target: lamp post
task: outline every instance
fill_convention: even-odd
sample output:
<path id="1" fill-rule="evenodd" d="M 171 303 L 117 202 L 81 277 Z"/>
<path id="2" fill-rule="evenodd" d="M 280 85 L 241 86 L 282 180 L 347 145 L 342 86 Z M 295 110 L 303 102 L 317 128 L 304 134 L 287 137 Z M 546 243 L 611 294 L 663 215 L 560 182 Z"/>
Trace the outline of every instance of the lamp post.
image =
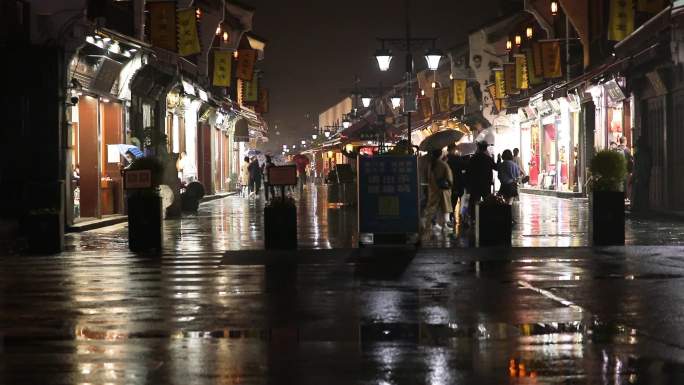
<path id="1" fill-rule="evenodd" d="M 405 75 L 407 84 L 407 88 L 404 105 L 404 112 L 407 117 L 407 139 L 411 145 L 411 113 L 416 111 L 415 100 L 412 103 L 411 83 L 413 75 L 413 51 L 431 43 L 431 47 L 425 54 L 425 58 L 429 69 L 434 71 L 438 69 L 440 60 L 443 55 L 435 46 L 436 38 L 413 38 L 411 35 L 410 12 L 410 0 L 405 0 L 406 19 L 405 20 L 406 34 L 404 38 L 381 38 L 377 39 L 381 42 L 381 48 L 376 51 L 375 57 L 378 63 L 379 68 L 382 72 L 389 70 L 392 59 L 392 53 L 386 46 L 387 44 L 405 52 Z"/>

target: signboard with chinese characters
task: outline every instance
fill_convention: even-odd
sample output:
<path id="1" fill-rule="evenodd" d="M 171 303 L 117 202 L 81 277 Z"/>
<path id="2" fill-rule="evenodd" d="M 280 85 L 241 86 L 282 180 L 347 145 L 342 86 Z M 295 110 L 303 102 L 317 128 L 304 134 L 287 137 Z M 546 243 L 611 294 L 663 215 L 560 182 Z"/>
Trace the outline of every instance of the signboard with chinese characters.
<path id="1" fill-rule="evenodd" d="M 236 77 L 243 80 L 250 81 L 253 79 L 254 72 L 254 68 L 257 58 L 257 51 L 250 49 L 240 49 L 238 52 L 238 57 L 236 71 Z"/>
<path id="2" fill-rule="evenodd" d="M 543 77 L 547 79 L 562 78 L 561 57 L 561 46 L 559 41 L 545 41 L 541 43 L 540 42 L 542 55 L 543 73 Z"/>
<path id="3" fill-rule="evenodd" d="M 453 98 L 452 99 L 452 105 L 466 105 L 466 92 L 467 84 L 466 80 L 458 79 L 454 79 L 452 82 L 453 91 L 452 94 Z"/>
<path id="4" fill-rule="evenodd" d="M 219 87 L 229 87 L 231 82 L 232 53 L 232 52 L 225 50 L 214 50 L 214 62 L 213 85 Z"/>
<path id="5" fill-rule="evenodd" d="M 152 186 L 151 170 L 124 170 L 124 189 L 140 189 L 151 188 Z"/>
<path id="6" fill-rule="evenodd" d="M 418 193 L 417 158 L 413 156 L 376 156 L 372 157 L 358 157 L 358 210 L 359 232 L 366 234 L 402 234 L 417 233 L 419 224 Z"/>
<path id="7" fill-rule="evenodd" d="M 269 185 L 274 186 L 293 186 L 297 184 L 297 173 L 295 165 L 288 165 L 284 166 L 272 166 L 268 168 L 268 179 Z"/>
<path id="8" fill-rule="evenodd" d="M 178 40 L 178 54 L 181 56 L 188 56 L 200 53 L 201 51 L 197 28 L 197 23 L 194 9 L 192 8 L 177 11 L 177 20 L 178 28 L 177 26 Z"/>

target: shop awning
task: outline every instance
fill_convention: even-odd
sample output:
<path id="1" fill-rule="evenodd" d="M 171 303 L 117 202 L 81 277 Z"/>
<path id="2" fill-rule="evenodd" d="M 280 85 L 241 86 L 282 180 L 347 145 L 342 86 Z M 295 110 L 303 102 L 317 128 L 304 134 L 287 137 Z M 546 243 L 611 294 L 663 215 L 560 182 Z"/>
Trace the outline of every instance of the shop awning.
<path id="1" fill-rule="evenodd" d="M 132 94 L 141 97 L 154 100 L 159 100 L 160 97 L 165 96 L 167 90 L 174 82 L 174 76 L 169 74 L 154 66 L 154 65 L 149 64 L 144 66 L 136 72 L 131 82 L 131 90 Z"/>

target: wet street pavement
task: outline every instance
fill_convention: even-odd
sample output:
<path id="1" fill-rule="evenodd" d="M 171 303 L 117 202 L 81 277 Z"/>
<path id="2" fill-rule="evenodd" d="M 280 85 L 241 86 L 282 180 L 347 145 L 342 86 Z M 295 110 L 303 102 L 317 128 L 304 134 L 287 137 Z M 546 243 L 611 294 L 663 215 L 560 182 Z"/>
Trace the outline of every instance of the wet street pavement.
<path id="1" fill-rule="evenodd" d="M 203 204 L 197 215 L 190 215 L 178 220 L 165 221 L 165 252 L 218 252 L 228 250 L 264 249 L 263 234 L 263 214 L 264 200 L 233 196 Z M 562 199 L 534 195 L 522 194 L 520 201 L 514 204 L 513 247 L 577 247 L 590 246 L 588 201 L 584 199 Z M 300 248 L 309 249 L 349 248 L 358 246 L 359 237 L 356 228 L 356 207 L 343 208 L 328 204 L 326 188 L 319 187 L 306 190 L 304 199 L 298 200 L 298 235 Z M 631 245 L 684 245 L 684 227 L 681 222 L 657 220 L 628 219 L 626 225 L 626 244 Z M 128 249 L 126 224 L 121 224 L 93 231 L 68 235 L 67 242 L 69 251 L 124 251 Z M 425 247 L 468 247 L 474 244 L 472 229 L 459 230 L 455 237 L 444 237 L 440 234 L 430 234 L 422 240 Z"/>
<path id="2" fill-rule="evenodd" d="M 683 384 L 684 376 L 684 246 L 661 246 L 679 238 L 676 222 L 630 222 L 627 241 L 641 246 L 594 249 L 586 247 L 566 248 L 471 249 L 452 247 L 459 242 L 435 240 L 420 249 L 355 249 L 354 210 L 329 209 L 323 191 L 314 191 L 300 203 L 300 252 L 262 251 L 261 201 L 232 197 L 204 204 L 197 215 L 165 223 L 166 243 L 162 255 L 138 255 L 127 252 L 126 228 L 122 225 L 69 236 L 69 251 L 57 256 L 9 256 L 0 258 L 0 384 L 602 384 Z M 517 219 L 515 238 L 518 246 L 586 245 L 586 203 L 524 195 L 520 210 L 531 213 Z"/>

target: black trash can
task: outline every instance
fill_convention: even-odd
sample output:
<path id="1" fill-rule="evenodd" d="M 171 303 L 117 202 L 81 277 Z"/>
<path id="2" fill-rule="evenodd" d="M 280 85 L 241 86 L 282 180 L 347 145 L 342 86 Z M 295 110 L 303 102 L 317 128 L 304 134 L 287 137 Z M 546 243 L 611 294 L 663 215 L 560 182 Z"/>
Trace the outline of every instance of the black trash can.
<path id="1" fill-rule="evenodd" d="M 476 242 L 479 247 L 501 246 L 506 247 L 510 247 L 512 243 L 512 206 L 508 204 L 478 204 L 476 208 Z"/>
<path id="2" fill-rule="evenodd" d="M 297 210 L 293 199 L 273 199 L 264 209 L 264 240 L 266 249 L 292 250 L 297 249 Z"/>
<path id="3" fill-rule="evenodd" d="M 159 195 L 156 190 L 142 190 L 138 191 L 132 191 L 128 193 L 127 201 L 128 205 L 128 218 L 129 250 L 136 252 L 143 252 L 156 250 L 161 252 L 162 246 L 162 227 L 163 223 L 162 214 L 162 199 Z"/>
<path id="4" fill-rule="evenodd" d="M 625 192 L 597 191 L 592 192 L 591 206 L 592 214 L 592 226 L 593 244 L 602 246 L 613 245 L 625 245 Z"/>

